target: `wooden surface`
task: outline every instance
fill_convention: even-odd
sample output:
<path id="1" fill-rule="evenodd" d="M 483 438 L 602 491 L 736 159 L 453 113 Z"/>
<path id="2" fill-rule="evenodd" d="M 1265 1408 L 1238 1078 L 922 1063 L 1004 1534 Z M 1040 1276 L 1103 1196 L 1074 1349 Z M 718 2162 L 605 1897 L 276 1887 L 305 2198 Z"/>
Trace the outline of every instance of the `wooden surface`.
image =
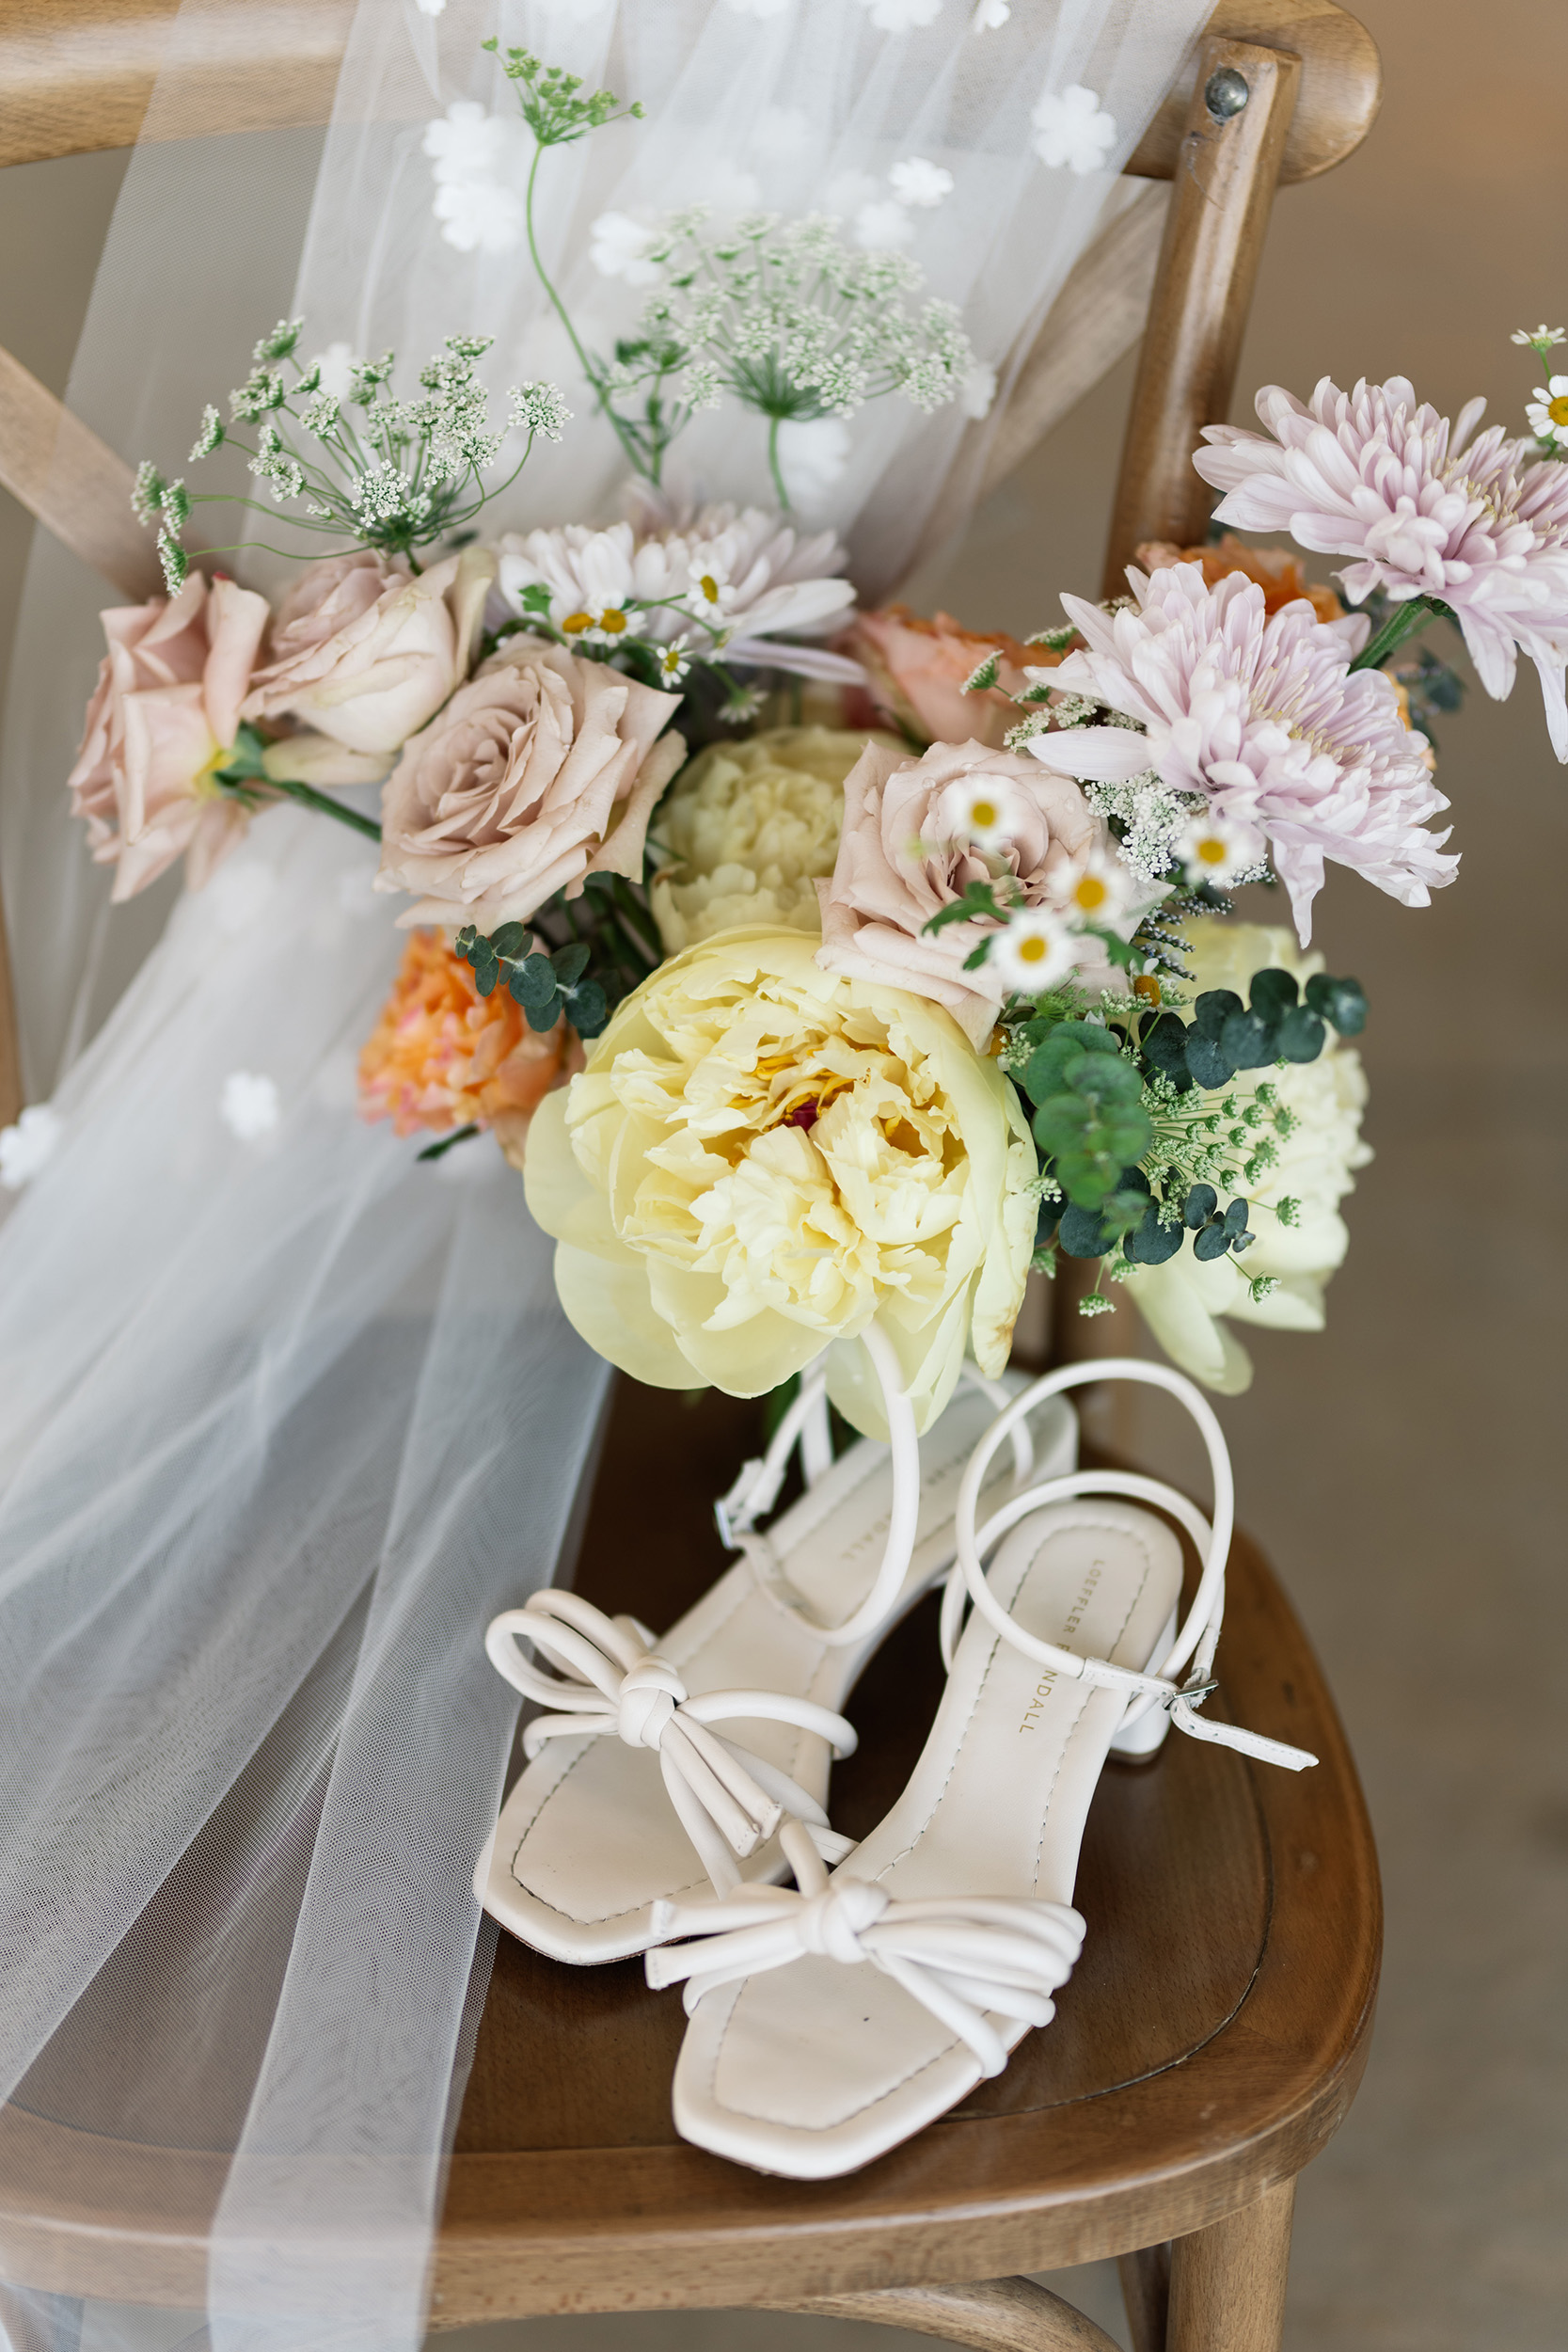
<path id="1" fill-rule="evenodd" d="M 1205 41 L 1187 121 L 1188 166 L 1173 188 L 1129 419 L 1108 545 L 1104 595 L 1125 594 L 1125 567 L 1146 539 L 1191 545 L 1205 538 L 1213 494 L 1190 465 L 1203 425 L 1227 419 L 1241 345 L 1301 70 L 1295 58 L 1249 44 L 1212 38 Z M 1243 111 L 1223 122 L 1212 119 L 1203 94 L 1212 74 L 1228 70 L 1242 73 L 1251 94 Z"/>
<path id="2" fill-rule="evenodd" d="M 1132 2344 L 1132 2352 L 1166 2352 L 1171 2249 L 1168 2241 L 1122 2254 L 1117 2259 L 1119 2280 Z"/>
<path id="3" fill-rule="evenodd" d="M 132 144 L 139 135 L 163 138 L 327 121 L 353 0 L 210 0 L 204 25 L 205 62 L 176 72 L 167 40 L 179 0 L 0 0 L 0 165 Z M 1221 0 L 1211 21 L 1212 29 L 1291 49 L 1308 61 L 1303 108 L 1286 153 L 1282 176 L 1288 183 L 1327 170 L 1358 144 L 1375 116 L 1380 89 L 1376 48 L 1363 26 L 1331 0 Z M 1191 83 L 1181 83 L 1150 126 L 1128 167 L 1135 175 L 1170 180 L 1179 168 L 1181 124 Z M 143 126 L 152 85 L 166 63 L 170 69 L 154 122 Z"/>
<path id="4" fill-rule="evenodd" d="M 126 600 L 140 601 L 164 590 L 153 533 L 138 523 L 129 504 L 135 477 L 131 468 L 64 407 L 55 396 L 6 351 L 0 349 L 0 482 L 63 544 L 78 555 Z"/>
<path id="5" fill-rule="evenodd" d="M 870 2321 L 937 2336 L 945 2342 L 982 2348 L 980 2352 L 1120 2352 L 1115 2341 L 1075 2307 L 1031 2280 L 1016 2277 L 968 2284 L 882 2289 L 774 2306 L 825 2316 Z"/>
<path id="6" fill-rule="evenodd" d="M 1277 2352 L 1282 2338 L 1294 2189 L 1294 2179 L 1281 2182 L 1250 2205 L 1196 2234 L 1178 2241 L 1172 2248 L 1167 2352 Z"/>
<path id="7" fill-rule="evenodd" d="M 1204 2230 L 1295 2174 L 1338 2125 L 1360 2079 L 1381 1945 L 1377 1868 L 1360 1794 L 1326 1689 L 1288 1606 L 1258 1553 L 1238 1538 L 1216 1699 L 1258 1730 L 1309 1744 L 1323 1762 L 1298 1777 L 1174 1736 L 1150 1766 L 1108 1768 L 1089 1818 L 1076 1899 L 1089 1921 L 1089 1940 L 1051 2029 L 1027 2037 L 1004 2074 L 915 2140 L 845 2181 L 803 2185 L 768 2179 L 679 2142 L 669 2117 L 669 2078 L 684 2024 L 678 1992 L 648 1993 L 638 1962 L 581 1970 L 548 1962 L 502 1935 L 458 2132 L 436 2268 L 433 2324 L 448 2327 L 526 2312 L 808 2301 L 1066 2265 Z M 0 2273 L 54 2291 L 196 2307 L 205 2292 L 205 2231 L 223 2179 L 218 2156 L 90 2138 L 61 2116 L 0 2112 Z M 579 1586 L 600 1604 L 668 1622 L 722 1565 L 708 1507 L 755 1438 L 755 1408 L 714 1395 L 689 1400 L 623 1385 L 586 1534 Z M 834 1820 L 862 1835 L 883 1811 L 913 1763 L 939 1691 L 933 1603 L 925 1604 L 883 1647 L 850 1702 L 863 1747 L 834 1776 Z M 1183 2293 L 1206 2293 L 1201 2265 Z"/>

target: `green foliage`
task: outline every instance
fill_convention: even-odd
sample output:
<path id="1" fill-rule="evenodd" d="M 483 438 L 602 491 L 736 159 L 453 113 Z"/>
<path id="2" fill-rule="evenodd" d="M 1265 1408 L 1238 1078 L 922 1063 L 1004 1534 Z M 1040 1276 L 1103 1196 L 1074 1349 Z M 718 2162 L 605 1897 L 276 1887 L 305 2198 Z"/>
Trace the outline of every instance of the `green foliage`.
<path id="1" fill-rule="evenodd" d="M 588 943 L 578 941 L 546 953 L 534 946 L 528 925 L 510 921 L 486 937 L 466 925 L 455 937 L 456 953 L 472 967 L 477 992 L 487 999 L 502 980 L 532 1029 L 542 1032 L 552 1029 L 563 1015 L 582 1039 L 595 1038 L 606 1025 L 610 1009 L 606 992 L 599 980 L 584 977 L 591 952 Z"/>
<path id="2" fill-rule="evenodd" d="M 499 56 L 504 72 L 516 87 L 520 110 L 541 148 L 571 143 L 614 120 L 642 118 L 643 108 L 636 101 L 622 110 L 615 93 L 602 88 L 579 97 L 583 80 L 558 68 L 548 67 L 527 50 L 510 46 L 502 56 L 497 37 L 481 43 L 482 49 Z"/>
<path id="3" fill-rule="evenodd" d="M 1133 1061 L 1123 1057 L 1117 1039 L 1104 1026 L 1085 1020 L 1056 1024 L 1030 1056 L 1022 1072 L 1022 1089 L 1035 1105 L 1033 1131 L 1071 1206 L 1099 1212 L 1117 1186 L 1122 1168 L 1139 1160 L 1154 1142 L 1153 1129 L 1142 1105 L 1142 1078 Z"/>

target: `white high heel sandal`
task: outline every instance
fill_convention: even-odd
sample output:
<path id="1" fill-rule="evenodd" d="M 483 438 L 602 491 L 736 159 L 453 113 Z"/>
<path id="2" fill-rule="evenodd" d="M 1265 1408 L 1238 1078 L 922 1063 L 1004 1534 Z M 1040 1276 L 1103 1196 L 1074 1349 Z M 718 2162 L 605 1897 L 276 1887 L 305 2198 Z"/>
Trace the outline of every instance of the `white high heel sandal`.
<path id="1" fill-rule="evenodd" d="M 744 1556 L 660 1639 L 629 1616 L 611 1619 L 577 1595 L 550 1588 L 493 1620 L 485 1636 L 491 1662 L 521 1693 L 553 1710 L 525 1729 L 526 1769 L 510 1793 L 473 1881 L 483 1908 L 526 1943 L 558 1960 L 594 1964 L 642 1951 L 657 1939 L 655 1906 L 784 1875 L 791 1867 L 777 1834 L 793 1819 L 815 1854 L 834 1863 L 849 1850 L 823 1811 L 832 1760 L 853 1752 L 856 1734 L 838 1711 L 879 1641 L 952 1562 L 955 1495 L 978 1438 L 1018 1381 L 988 1382 L 971 1366 L 941 1419 L 918 1440 L 891 1343 L 874 1325 L 864 1336 L 885 1396 L 890 1443 L 863 1439 L 832 1460 L 823 1370 L 810 1373 L 764 1456 L 748 1463 L 716 1511 L 723 1539 Z M 1039 1468 L 1063 1471 L 1076 1459 L 1076 1422 L 1065 1403 L 1038 1438 Z M 808 1490 L 768 1533 L 754 1525 L 777 1499 L 794 1445 L 800 1444 Z M 1015 1483 L 1032 1475 L 1033 1451 L 1021 1422 L 1014 1448 Z M 549 1674 L 520 1655 L 519 1641 L 534 1645 L 560 1672 Z M 994 1502 L 1006 1491 L 1004 1470 L 992 1483 Z M 744 1722 L 744 1745 L 727 1729 Z"/>
<path id="2" fill-rule="evenodd" d="M 664 1936 L 692 1939 L 648 1952 L 646 1977 L 656 1988 L 684 1980 L 689 2022 L 673 2079 L 673 2121 L 688 2140 L 761 2170 L 802 2178 L 835 2176 L 869 2162 L 936 2118 L 997 2072 L 1030 2026 L 1045 2026 L 1080 1949 L 1085 1924 L 1070 1904 L 1085 1816 L 1109 1749 L 1147 1754 L 1170 1726 L 1293 1770 L 1316 1762 L 1307 1752 L 1200 1716 L 1221 1622 L 1233 1489 L 1224 1440 L 1208 1401 L 1178 1372 L 1132 1359 L 1110 1359 L 1053 1372 L 1015 1397 L 986 1433 L 964 1473 L 957 1509 L 955 1605 L 945 1613 L 950 1641 L 966 1594 L 975 1609 L 956 1645 L 943 1699 L 910 1784 L 892 1810 L 832 1877 L 797 1823 L 783 1832 L 797 1888 L 742 1885 L 722 1899 L 661 1905 L 656 1925 Z M 1176 1394 L 1194 1415 L 1208 1448 L 1215 1491 L 1212 1526 L 1176 1490 L 1135 1473 L 1087 1470 L 1048 1479 L 1010 1498 L 975 1530 L 990 1465 L 998 1448 L 1039 1403 L 1083 1381 L 1142 1380 Z M 1193 1536 L 1205 1565 L 1190 1610 L 1177 1632 L 1182 1549 L 1171 1528 L 1135 1502 L 1156 1502 Z"/>

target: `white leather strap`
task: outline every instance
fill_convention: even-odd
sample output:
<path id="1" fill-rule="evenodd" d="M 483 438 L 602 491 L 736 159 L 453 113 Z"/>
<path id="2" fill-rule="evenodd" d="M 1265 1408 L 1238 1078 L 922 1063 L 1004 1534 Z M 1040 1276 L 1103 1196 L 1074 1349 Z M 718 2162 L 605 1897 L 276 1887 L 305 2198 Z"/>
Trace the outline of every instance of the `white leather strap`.
<path id="1" fill-rule="evenodd" d="M 1191 1381 L 1171 1367 L 1132 1359 L 1105 1359 L 1061 1368 L 1043 1376 L 1010 1401 L 974 1450 L 960 1487 L 956 1515 L 957 1565 L 943 1605 L 943 1652 L 950 1665 L 965 1597 L 1011 1645 L 1063 1677 L 1126 1690 L 1130 1699 L 1123 1729 L 1157 1705 L 1168 1708 L 1173 1724 L 1183 1732 L 1293 1771 L 1317 1763 L 1310 1752 L 1225 1724 L 1200 1719 L 1196 1710 L 1212 1687 L 1212 1668 L 1223 1618 L 1226 1567 L 1233 1529 L 1233 1482 L 1227 1450 L 1212 1407 Z M 1041 1641 L 1020 1627 L 992 1593 L 982 1563 L 1000 1538 L 1022 1518 L 1052 1502 L 1088 1494 L 1126 1496 L 1154 1503 L 1174 1517 L 1192 1537 L 1204 1564 L 1196 1594 L 1167 1655 L 1150 1672 L 1139 1673 Z M 1212 1524 L 1179 1490 L 1135 1472 L 1080 1470 L 1017 1492 L 977 1531 L 975 1517 L 988 1466 L 1017 1422 L 1046 1399 L 1075 1386 L 1118 1378 L 1158 1387 L 1178 1398 L 1196 1421 L 1209 1454 L 1214 1494 Z"/>
<path id="2" fill-rule="evenodd" d="M 852 1843 L 832 1831 L 820 1805 L 790 1775 L 709 1726 L 735 1719 L 784 1722 L 828 1740 L 836 1758 L 852 1754 L 858 1738 L 847 1719 L 807 1699 L 754 1689 L 689 1694 L 677 1670 L 656 1653 L 653 1636 L 630 1616 L 610 1617 L 578 1595 L 552 1588 L 533 1595 L 524 1607 L 501 1613 L 486 1629 L 485 1650 L 499 1673 L 525 1696 L 560 1711 L 537 1718 L 524 1730 L 524 1751 L 531 1760 L 554 1737 L 612 1736 L 657 1752 L 668 1794 L 718 1893 L 726 1895 L 741 1883 L 733 1858 L 751 1855 L 793 1817 L 829 1862 L 841 1859 Z M 519 1639 L 540 1648 L 562 1672 L 547 1674 L 519 1654 Z"/>
<path id="3" fill-rule="evenodd" d="M 746 1462 L 729 1492 L 714 1507 L 721 1540 L 744 1552 L 766 1594 L 785 1613 L 829 1647 L 847 1646 L 875 1632 L 891 1613 L 902 1590 L 918 1535 L 921 1460 L 912 1410 L 903 1390 L 896 1353 L 875 1322 L 860 1334 L 882 1389 L 892 1458 L 894 1499 L 881 1563 L 863 1602 L 844 1623 L 828 1627 L 800 1600 L 768 1535 L 756 1532 L 755 1521 L 771 1508 L 784 1483 L 791 1448 L 800 1438 L 808 1484 L 816 1447 L 826 1442 L 826 1374 L 821 1358 L 802 1377 L 800 1392 L 784 1414 L 764 1456 Z M 1015 1457 L 1015 1482 L 1028 1478 L 1034 1463 L 1033 1439 L 1022 1417 L 1009 1431 Z M 983 1392 L 999 1409 L 1007 1403 L 1007 1391 L 967 1362 L 960 1369 L 960 1383 Z"/>
<path id="4" fill-rule="evenodd" d="M 655 1932 L 693 1940 L 647 1952 L 646 1979 L 655 1989 L 684 1980 L 689 2014 L 708 1990 L 814 1955 L 848 1964 L 868 1963 L 892 1978 L 969 2045 L 988 2077 L 1002 2073 L 1008 2055 L 986 2012 L 1043 2026 L 1054 2014 L 1052 1994 L 1069 1979 L 1085 1932 L 1081 1915 L 1065 1905 L 1036 1899 L 958 1896 L 899 1900 L 878 1883 L 840 1873 L 831 1879 L 799 1824 L 786 1821 L 780 1835 L 797 1879 L 797 1888 L 748 1885 L 718 1902 L 656 1904 Z"/>

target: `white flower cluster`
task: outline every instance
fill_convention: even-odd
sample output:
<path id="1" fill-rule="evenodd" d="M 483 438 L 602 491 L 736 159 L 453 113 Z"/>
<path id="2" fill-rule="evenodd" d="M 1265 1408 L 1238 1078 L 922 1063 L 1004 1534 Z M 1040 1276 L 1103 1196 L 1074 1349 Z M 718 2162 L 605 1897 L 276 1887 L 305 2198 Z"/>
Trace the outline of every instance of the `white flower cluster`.
<path id="1" fill-rule="evenodd" d="M 856 252 L 843 244 L 837 220 L 823 214 L 789 221 L 768 214 L 748 215 L 729 236 L 704 236 L 706 207 L 670 215 L 656 230 L 609 215 L 595 229 L 594 258 L 657 288 L 644 310 L 645 329 L 705 369 L 700 389 L 705 397 L 719 387 L 774 420 L 850 416 L 871 398 L 894 391 L 928 413 L 958 397 L 975 362 L 954 307 L 932 299 L 912 316 L 900 298 L 922 285 L 922 272 L 905 257 L 886 250 Z"/>

